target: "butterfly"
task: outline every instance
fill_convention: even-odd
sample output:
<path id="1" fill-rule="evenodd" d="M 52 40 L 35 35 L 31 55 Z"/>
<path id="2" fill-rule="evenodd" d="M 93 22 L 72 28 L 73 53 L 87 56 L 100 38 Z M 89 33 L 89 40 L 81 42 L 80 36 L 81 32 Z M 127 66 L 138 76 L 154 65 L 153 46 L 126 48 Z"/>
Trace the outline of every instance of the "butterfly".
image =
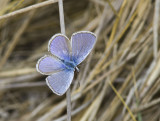
<path id="1" fill-rule="evenodd" d="M 65 35 L 61 34 L 56 34 L 49 40 L 48 49 L 48 51 L 52 54 L 50 55 L 46 55 L 39 59 L 36 65 L 36 70 L 42 74 L 47 75 L 49 76 L 46 78 L 46 82 L 49 87 L 55 94 L 59 95 L 63 95 L 67 90 L 70 86 L 74 76 L 74 72 L 76 68 L 78 71 L 77 65 L 79 65 L 89 54 L 93 48 L 95 44 L 96 40 L 96 36 L 94 33 L 87 31 L 82 31 L 74 33 L 73 33 L 71 37 L 71 42 Z"/>

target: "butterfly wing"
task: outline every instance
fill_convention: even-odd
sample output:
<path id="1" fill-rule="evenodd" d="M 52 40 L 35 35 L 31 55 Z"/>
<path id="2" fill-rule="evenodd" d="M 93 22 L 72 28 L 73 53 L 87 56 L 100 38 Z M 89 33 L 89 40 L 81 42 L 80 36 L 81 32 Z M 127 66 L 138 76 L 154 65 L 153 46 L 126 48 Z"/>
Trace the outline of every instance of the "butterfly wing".
<path id="1" fill-rule="evenodd" d="M 96 41 L 96 35 L 94 33 L 86 31 L 79 31 L 81 32 L 74 33 L 71 38 L 72 48 L 72 58 L 74 62 L 78 65 L 79 64 L 86 58 L 91 51 L 94 46 L 94 45 Z"/>
<path id="2" fill-rule="evenodd" d="M 70 85 L 73 79 L 74 75 L 74 70 L 65 70 L 61 71 L 49 76 L 46 78 L 46 82 L 49 87 L 54 93 L 58 95 L 62 95 L 66 92 Z"/>
<path id="3" fill-rule="evenodd" d="M 49 75 L 62 70 L 65 68 L 62 62 L 59 60 L 51 56 L 47 55 L 45 55 L 45 56 L 39 59 L 36 66 L 37 71 L 41 73 L 41 74 L 48 75 Z"/>
<path id="4" fill-rule="evenodd" d="M 49 51 L 54 55 L 63 60 L 69 60 L 70 58 L 70 47 L 71 49 L 70 45 L 69 40 L 65 35 L 61 34 L 57 34 L 53 36 L 49 41 L 48 47 L 48 51 Z"/>

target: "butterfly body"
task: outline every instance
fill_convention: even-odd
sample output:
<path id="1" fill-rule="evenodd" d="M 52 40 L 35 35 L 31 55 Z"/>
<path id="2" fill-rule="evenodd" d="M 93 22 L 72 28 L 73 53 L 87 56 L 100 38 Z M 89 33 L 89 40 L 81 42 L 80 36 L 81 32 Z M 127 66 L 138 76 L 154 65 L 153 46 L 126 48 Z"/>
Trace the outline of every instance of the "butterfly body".
<path id="1" fill-rule="evenodd" d="M 96 36 L 94 33 L 87 31 L 81 31 L 73 34 L 70 42 L 69 40 L 65 35 L 61 34 L 57 34 L 52 37 L 49 42 L 48 46 L 48 50 L 53 56 L 47 55 L 39 59 L 37 64 L 36 67 L 38 72 L 45 75 L 50 75 L 46 78 L 46 82 L 49 87 L 55 94 L 59 95 L 63 95 L 67 90 L 71 84 L 72 80 L 73 80 L 75 68 L 78 72 L 79 70 L 77 67 L 88 55 L 91 51 L 96 41 Z"/>
<path id="2" fill-rule="evenodd" d="M 63 65 L 67 68 L 65 69 L 71 70 L 75 70 L 76 66 L 77 65 L 73 62 L 75 61 L 70 61 L 66 60 L 68 61 L 64 60 L 60 60 L 65 64 Z"/>

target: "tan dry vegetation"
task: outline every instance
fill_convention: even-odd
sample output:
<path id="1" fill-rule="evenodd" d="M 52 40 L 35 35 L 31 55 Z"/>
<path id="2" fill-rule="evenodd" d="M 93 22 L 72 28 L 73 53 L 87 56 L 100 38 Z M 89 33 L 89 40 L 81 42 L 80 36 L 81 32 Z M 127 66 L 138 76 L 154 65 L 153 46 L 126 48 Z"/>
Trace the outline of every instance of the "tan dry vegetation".
<path id="1" fill-rule="evenodd" d="M 83 63 L 79 66 L 80 72 L 76 73 L 71 87 L 72 93 L 72 120 L 75 121 L 160 121 L 160 39 L 159 35 L 160 21 L 160 0 L 78 0 L 64 0 L 64 13 L 66 30 L 66 34 L 69 38 L 74 31 L 87 30 L 97 33 L 97 42 L 93 51 Z M 39 58 L 47 53 L 47 44 L 52 35 L 60 32 L 60 26 L 57 0 L 47 0 L 49 1 L 39 0 L 35 1 L 31 0 L 1 0 L 0 3 L 0 91 L 0 121 L 59 121 L 66 120 L 66 100 L 65 95 L 60 97 L 52 93 L 46 85 L 44 76 L 36 72 L 35 66 Z"/>

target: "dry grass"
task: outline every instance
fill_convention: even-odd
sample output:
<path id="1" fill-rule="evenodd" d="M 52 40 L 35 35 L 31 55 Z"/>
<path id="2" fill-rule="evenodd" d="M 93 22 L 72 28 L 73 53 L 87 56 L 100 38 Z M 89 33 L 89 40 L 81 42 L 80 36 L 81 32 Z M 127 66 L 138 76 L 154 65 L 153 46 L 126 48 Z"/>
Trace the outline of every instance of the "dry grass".
<path id="1" fill-rule="evenodd" d="M 66 30 L 66 34 L 69 38 L 73 32 L 84 30 L 88 30 L 96 33 L 98 38 L 96 45 L 93 51 L 83 63 L 79 66 L 80 72 L 76 73 L 71 88 L 72 96 L 72 120 L 75 121 L 160 121 L 160 39 L 159 35 L 160 21 L 160 0 L 83 0 L 79 1 L 73 0 L 64 0 L 64 14 Z M 46 85 L 44 76 L 36 72 L 35 66 L 38 59 L 42 56 L 47 53 L 47 47 L 48 41 L 52 35 L 60 32 L 59 12 L 57 0 L 52 0 L 44 1 L 40 0 L 36 1 L 28 0 L 1 0 L 0 3 L 0 91 L 0 121 L 61 121 L 66 120 L 66 100 L 65 95 L 60 97 L 52 93 Z"/>

